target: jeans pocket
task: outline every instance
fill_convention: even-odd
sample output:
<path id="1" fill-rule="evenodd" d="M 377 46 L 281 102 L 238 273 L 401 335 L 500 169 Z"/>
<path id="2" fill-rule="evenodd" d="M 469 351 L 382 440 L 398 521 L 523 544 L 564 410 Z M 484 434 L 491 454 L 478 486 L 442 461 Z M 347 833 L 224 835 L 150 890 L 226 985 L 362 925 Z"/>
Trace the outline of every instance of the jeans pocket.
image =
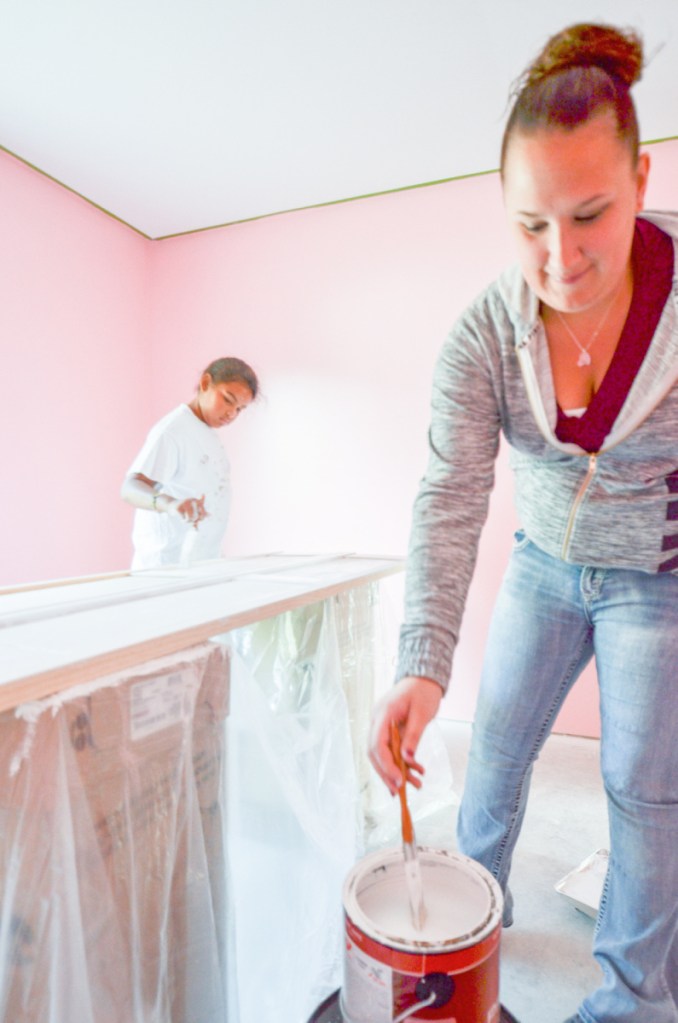
<path id="1" fill-rule="evenodd" d="M 523 529 L 518 529 L 514 534 L 512 549 L 514 553 L 522 550 L 527 547 L 530 541 Z"/>

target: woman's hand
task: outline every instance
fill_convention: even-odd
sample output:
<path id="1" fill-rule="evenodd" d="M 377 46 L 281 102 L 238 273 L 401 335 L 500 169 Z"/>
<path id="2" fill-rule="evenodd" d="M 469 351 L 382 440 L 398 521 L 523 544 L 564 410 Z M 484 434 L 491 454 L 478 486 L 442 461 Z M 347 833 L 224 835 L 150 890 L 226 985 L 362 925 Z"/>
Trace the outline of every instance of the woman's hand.
<path id="1" fill-rule="evenodd" d="M 401 735 L 401 748 L 403 759 L 407 767 L 407 780 L 419 789 L 424 769 L 415 759 L 416 750 L 425 726 L 436 716 L 443 694 L 442 688 L 437 682 L 423 677 L 409 676 L 402 679 L 376 704 L 372 718 L 369 747 L 369 757 L 375 769 L 390 790 L 391 794 L 395 794 L 402 783 L 402 776 L 393 758 L 390 742 L 391 721 L 396 721 Z"/>

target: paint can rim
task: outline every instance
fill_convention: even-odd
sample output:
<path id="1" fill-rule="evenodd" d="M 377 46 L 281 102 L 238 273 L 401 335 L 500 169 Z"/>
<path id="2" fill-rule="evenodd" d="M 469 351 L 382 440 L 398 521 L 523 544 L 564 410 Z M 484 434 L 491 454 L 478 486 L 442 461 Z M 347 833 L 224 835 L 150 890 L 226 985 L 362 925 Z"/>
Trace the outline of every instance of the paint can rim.
<path id="1" fill-rule="evenodd" d="M 503 896 L 499 885 L 489 871 L 476 861 L 460 853 L 424 846 L 417 846 L 420 862 L 424 871 L 433 866 L 438 868 L 447 867 L 474 880 L 483 894 L 485 906 L 476 925 L 446 940 L 426 940 L 388 934 L 381 930 L 362 908 L 360 896 L 370 878 L 374 884 L 386 879 L 387 871 L 397 869 L 403 862 L 402 850 L 399 846 L 374 851 L 358 861 L 346 877 L 343 889 L 343 905 L 346 916 L 362 933 L 385 947 L 400 951 L 431 954 L 448 954 L 477 945 L 494 932 L 501 923 L 503 907 Z"/>

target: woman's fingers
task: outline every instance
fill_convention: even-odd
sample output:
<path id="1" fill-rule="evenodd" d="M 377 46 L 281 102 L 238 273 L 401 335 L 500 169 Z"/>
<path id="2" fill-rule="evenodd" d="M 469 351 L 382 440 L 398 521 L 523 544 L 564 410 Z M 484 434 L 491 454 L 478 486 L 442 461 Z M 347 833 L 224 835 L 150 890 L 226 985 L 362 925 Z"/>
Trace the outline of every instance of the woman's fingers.
<path id="1" fill-rule="evenodd" d="M 418 677 L 407 677 L 400 680 L 388 694 L 376 704 L 373 715 L 370 734 L 369 753 L 371 763 L 393 795 L 402 783 L 402 774 L 394 760 L 391 748 L 391 733 L 392 721 L 396 724 L 400 732 L 402 756 L 406 766 L 407 781 L 419 789 L 424 768 L 415 758 L 417 748 L 424 729 L 437 712 L 442 696 L 442 690 L 439 684 L 432 680 Z"/>

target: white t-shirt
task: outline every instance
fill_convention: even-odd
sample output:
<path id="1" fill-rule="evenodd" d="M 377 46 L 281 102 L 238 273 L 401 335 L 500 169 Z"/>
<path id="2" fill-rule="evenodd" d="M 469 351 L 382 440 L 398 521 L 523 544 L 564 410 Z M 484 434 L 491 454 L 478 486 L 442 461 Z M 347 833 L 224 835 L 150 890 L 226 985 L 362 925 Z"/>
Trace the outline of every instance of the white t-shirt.
<path id="1" fill-rule="evenodd" d="M 148 568 L 174 564 L 186 564 L 199 560 L 219 557 L 230 510 L 230 468 L 226 453 L 214 429 L 202 422 L 186 404 L 182 404 L 153 426 L 142 448 L 129 468 L 128 474 L 141 474 L 162 484 L 162 492 L 179 499 L 205 497 L 205 509 L 209 514 L 197 528 L 173 515 L 136 509 L 132 537 L 135 551 L 131 569 Z"/>

